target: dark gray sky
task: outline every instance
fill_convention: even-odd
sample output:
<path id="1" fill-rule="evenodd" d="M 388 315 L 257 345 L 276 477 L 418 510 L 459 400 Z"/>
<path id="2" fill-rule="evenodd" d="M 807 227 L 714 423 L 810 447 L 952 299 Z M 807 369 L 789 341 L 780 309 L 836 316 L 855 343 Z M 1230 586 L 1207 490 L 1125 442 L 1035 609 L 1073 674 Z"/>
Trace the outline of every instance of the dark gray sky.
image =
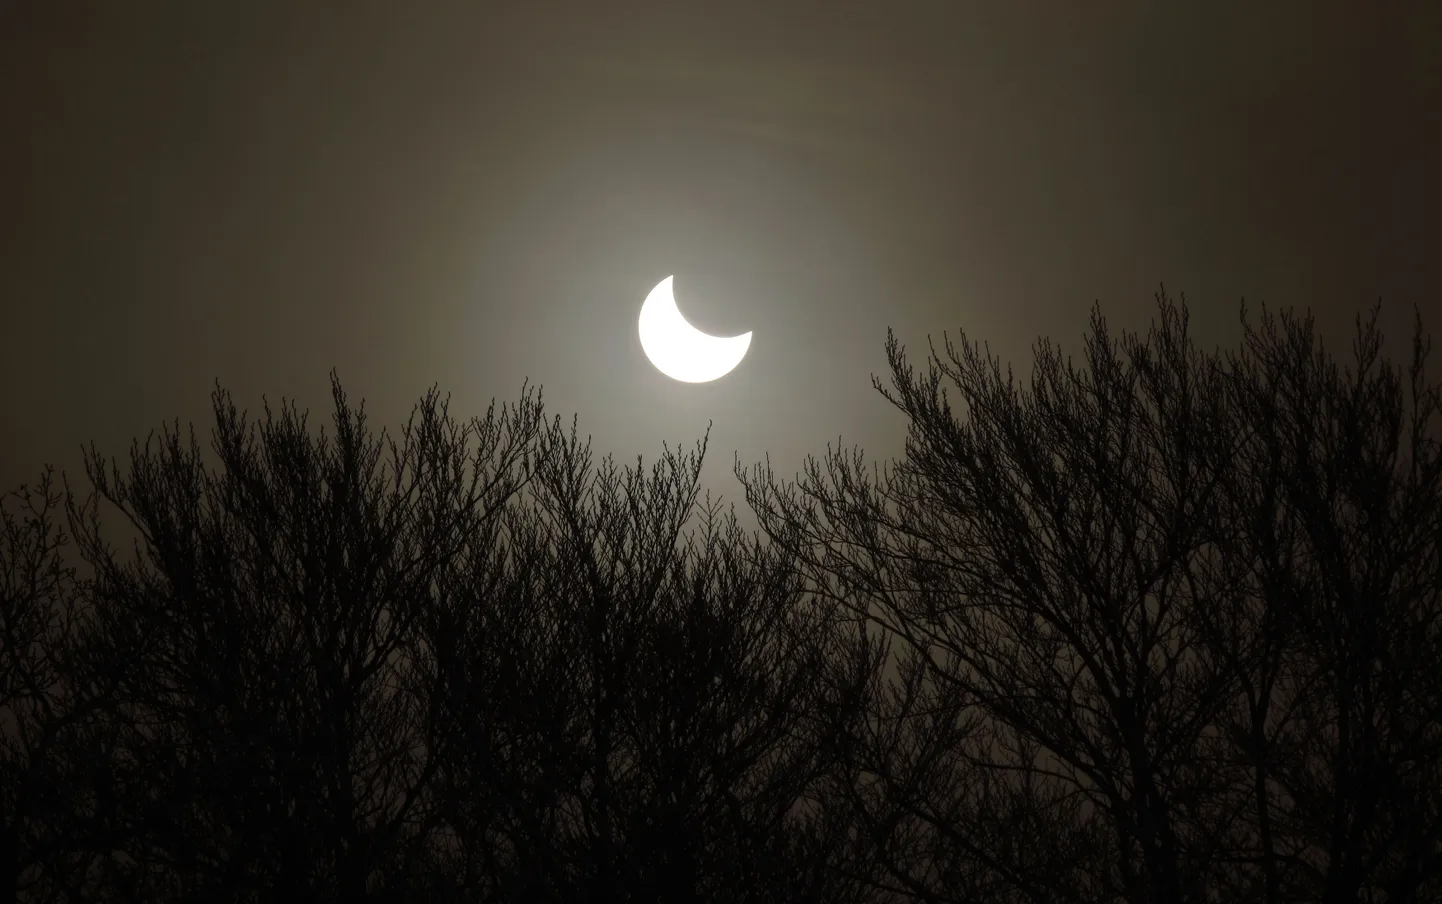
<path id="1" fill-rule="evenodd" d="M 579 415 L 600 450 L 651 457 L 664 441 L 691 441 L 714 419 L 711 479 L 728 494 L 732 450 L 790 469 L 837 435 L 887 455 L 900 447 L 900 422 L 870 388 L 890 325 L 912 346 L 959 326 L 1021 363 L 1038 333 L 1075 341 L 1095 300 L 1121 325 L 1144 326 L 1156 285 L 1186 292 L 1205 340 L 1231 342 L 1238 301 L 1311 307 L 1332 328 L 1381 296 L 1388 325 L 1406 327 L 1413 305 L 1433 306 L 1442 277 L 1442 4 L 1422 2 L 820 2 L 279 2 L 75 3 L 19 1 L 0 8 L 0 475 L 8 488 L 50 462 L 74 470 L 83 440 L 115 453 L 166 418 L 205 419 L 216 378 L 247 406 L 289 395 L 323 415 L 331 367 L 384 425 L 395 425 L 429 384 L 440 383 L 459 414 L 480 413 L 492 396 L 512 399 L 524 378 L 543 385 L 552 411 Z M 649 367 L 636 340 L 635 315 L 647 290 L 673 272 L 682 311 L 711 333 L 756 332 L 749 356 L 728 378 L 701 386 L 673 383 Z"/>

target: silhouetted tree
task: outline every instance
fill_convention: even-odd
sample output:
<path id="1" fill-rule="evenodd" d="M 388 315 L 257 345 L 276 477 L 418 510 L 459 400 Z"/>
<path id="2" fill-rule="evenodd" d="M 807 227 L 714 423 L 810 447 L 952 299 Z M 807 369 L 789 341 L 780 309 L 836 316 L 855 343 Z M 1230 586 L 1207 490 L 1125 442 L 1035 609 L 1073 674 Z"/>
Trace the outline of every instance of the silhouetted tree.
<path id="1" fill-rule="evenodd" d="M 1442 896 L 1442 572 L 1442 398 L 1425 373 L 1429 345 L 1417 320 L 1410 365 L 1404 373 L 1383 358 L 1375 310 L 1368 321 L 1359 320 L 1351 363 L 1344 369 L 1320 348 L 1308 319 L 1264 317 L 1259 329 L 1248 328 L 1244 350 L 1231 358 L 1231 396 L 1239 453 L 1225 474 L 1228 535 L 1218 534 L 1218 543 L 1242 569 L 1241 582 L 1216 611 L 1213 654 L 1232 665 L 1240 683 L 1223 728 L 1246 778 L 1248 817 L 1234 823 L 1229 845 L 1248 865 L 1242 873 L 1263 900 L 1432 901 Z"/>
<path id="2" fill-rule="evenodd" d="M 431 392 L 396 442 L 371 435 L 336 385 L 333 436 L 315 438 L 292 405 L 253 429 L 218 390 L 212 451 L 220 467 L 209 470 L 197 440 L 183 441 L 178 427 L 135 449 L 126 472 L 92 454 L 87 469 L 100 495 L 121 509 L 141 536 L 135 557 L 121 558 L 95 531 L 81 532 L 82 545 L 95 570 L 93 667 L 119 675 L 119 694 L 100 719 L 113 744 L 114 832 L 120 837 L 114 870 L 144 898 L 257 894 L 357 901 L 426 825 L 425 790 L 437 771 L 436 723 L 401 651 L 432 599 L 434 580 L 466 546 L 492 542 L 497 514 L 525 479 L 526 455 L 539 424 L 539 402 L 532 394 L 461 427 Z"/>
<path id="3" fill-rule="evenodd" d="M 824 769 L 832 723 L 816 716 L 839 689 L 819 678 L 843 652 L 833 644 L 829 608 L 803 594 L 788 559 L 743 533 L 733 518 L 695 499 L 704 446 L 687 455 L 668 452 L 649 470 L 594 463 L 586 443 L 554 422 L 543 438 L 526 504 L 511 509 L 503 527 L 508 558 L 468 563 L 460 594 L 443 606 L 428 640 L 446 692 L 439 697 L 457 731 L 456 756 L 446 758 L 439 787 L 470 875 L 483 876 L 490 893 L 508 900 L 621 901 L 726 900 L 846 901 L 847 891 L 828 871 L 807 868 L 817 856 L 836 856 L 836 848 L 813 844 L 801 859 L 795 847 L 817 823 L 799 812 Z"/>
<path id="4" fill-rule="evenodd" d="M 75 840 L 96 834 L 99 747 L 93 723 L 97 711 L 109 702 L 107 675 L 87 682 L 76 663 L 77 639 L 83 638 L 87 592 L 74 564 L 64 556 L 71 541 L 62 523 L 67 517 L 67 497 L 48 468 L 35 486 L 23 486 L 0 502 L 0 900 L 55 901 L 75 897 L 96 857 Z M 82 519 L 88 511 L 71 506 L 69 515 Z"/>
<path id="5" fill-rule="evenodd" d="M 175 426 L 134 447 L 126 467 L 90 452 L 86 467 L 96 494 L 68 509 L 85 579 L 60 562 L 58 528 L 45 518 L 59 496 L 29 497 L 30 522 L 7 518 L 6 624 L 64 666 L 4 648 L 9 707 L 28 714 L 5 774 L 7 793 L 20 800 L 6 823 L 15 889 L 86 900 L 782 901 L 858 901 L 859 887 L 831 866 L 858 853 L 836 829 L 845 814 L 814 800 L 828 769 L 842 699 L 853 707 L 863 673 L 851 667 L 829 604 L 804 592 L 788 559 L 696 495 L 704 445 L 685 455 L 668 451 L 652 469 L 596 462 L 575 431 L 544 420 L 537 395 L 459 425 L 432 391 L 396 439 L 374 435 L 334 381 L 334 421 L 317 436 L 292 404 L 252 424 L 219 389 L 209 450 Z M 131 550 L 112 547 L 99 504 L 117 508 L 134 537 Z M 76 739 L 63 747 L 44 734 L 74 722 Z"/>
<path id="6" fill-rule="evenodd" d="M 1437 440 L 1438 390 L 1425 382 L 1420 324 L 1407 396 L 1395 371 L 1379 361 L 1375 321 L 1360 326 L 1354 368 L 1343 374 L 1316 345 L 1309 320 L 1266 321 L 1235 355 L 1203 354 L 1190 343 L 1185 308 L 1162 298 L 1152 332 L 1113 339 L 1095 315 L 1082 368 L 1043 341 L 1026 386 L 974 343 L 947 344 L 919 376 L 893 337 L 888 344 L 893 387 L 876 386 L 910 420 L 905 458 L 882 472 L 857 453 L 833 450 L 794 481 L 778 481 L 768 469 L 737 470 L 765 530 L 807 570 L 812 591 L 841 602 L 901 646 L 876 710 L 852 725 L 850 794 L 896 889 L 923 901 L 1428 900 L 1438 882 L 1438 639 L 1442 459 Z"/>
<path id="7" fill-rule="evenodd" d="M 1096 314 L 1080 365 L 1044 341 L 1024 383 L 964 335 L 915 372 L 894 337 L 887 342 L 893 382 L 876 386 L 910 421 L 905 456 L 883 470 L 856 451 L 830 450 L 792 482 L 736 465 L 762 533 L 697 494 L 705 445 L 623 468 L 543 411 L 538 393 L 459 424 L 433 390 L 395 438 L 373 432 L 333 379 L 333 423 L 317 434 L 292 404 L 252 422 L 217 388 L 210 447 L 175 426 L 134 447 L 125 466 L 89 451 L 85 499 L 59 491 L 49 473 L 0 505 L 0 873 L 5 901 L 837 902 L 1429 902 L 1442 898 L 1442 393 L 1428 378 L 1420 319 L 1406 372 L 1383 360 L 1375 316 L 1359 323 L 1352 362 L 1340 368 L 1305 318 L 1264 316 L 1235 351 L 1200 352 L 1189 337 L 1186 308 L 1161 297 L 1151 332 L 1113 337 Z M 101 505 L 120 512 L 129 547 L 116 547 Z"/>

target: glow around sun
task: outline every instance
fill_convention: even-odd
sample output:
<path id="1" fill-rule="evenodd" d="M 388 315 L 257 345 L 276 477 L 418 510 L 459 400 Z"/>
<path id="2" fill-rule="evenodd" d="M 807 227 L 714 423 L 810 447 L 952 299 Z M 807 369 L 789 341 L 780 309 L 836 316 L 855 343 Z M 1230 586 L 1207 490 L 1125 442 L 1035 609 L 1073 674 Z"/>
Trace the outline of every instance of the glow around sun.
<path id="1" fill-rule="evenodd" d="M 733 337 L 713 336 L 696 329 L 683 317 L 676 304 L 673 292 L 673 277 L 668 276 L 651 291 L 642 306 L 638 323 L 639 336 L 644 352 L 655 367 L 664 374 L 678 381 L 697 383 L 714 381 L 734 369 L 747 354 L 752 336 L 752 331 Z"/>

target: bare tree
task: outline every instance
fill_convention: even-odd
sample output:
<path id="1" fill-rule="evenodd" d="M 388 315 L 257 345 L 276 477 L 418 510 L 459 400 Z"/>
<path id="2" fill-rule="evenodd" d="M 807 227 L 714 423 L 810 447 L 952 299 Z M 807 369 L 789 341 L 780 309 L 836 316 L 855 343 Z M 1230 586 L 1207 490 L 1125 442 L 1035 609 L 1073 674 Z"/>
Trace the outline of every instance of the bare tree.
<path id="1" fill-rule="evenodd" d="M 1080 364 L 1043 341 L 1024 384 L 975 342 L 945 343 L 919 374 L 891 338 L 892 385 L 877 387 L 910 420 L 906 456 L 883 470 L 857 451 L 831 450 L 792 482 L 736 465 L 763 534 L 747 534 L 730 511 L 697 495 L 705 444 L 627 468 L 595 455 L 576 429 L 546 418 L 536 393 L 461 424 L 431 391 L 396 438 L 375 434 L 333 381 L 334 422 L 317 436 L 292 404 L 251 423 L 218 388 L 210 450 L 175 426 L 134 447 L 127 467 L 89 451 L 84 502 L 43 481 L 6 499 L 0 542 L 0 881 L 12 901 L 258 901 L 301 896 L 322 901 L 1135 902 L 1434 901 L 1442 889 L 1442 394 L 1427 378 L 1420 320 L 1406 373 L 1384 361 L 1375 317 L 1359 323 L 1352 362 L 1339 367 L 1302 317 L 1264 317 L 1235 352 L 1201 353 L 1190 340 L 1185 307 L 1161 297 L 1151 332 L 1113 337 L 1097 314 Z M 101 503 L 117 509 L 136 538 L 128 551 L 110 546 Z"/>
<path id="2" fill-rule="evenodd" d="M 785 551 L 746 534 L 729 512 L 696 497 L 704 444 L 688 455 L 667 451 L 652 468 L 595 461 L 576 431 L 545 420 L 535 394 L 459 425 L 432 391 L 395 440 L 374 434 L 334 381 L 334 420 L 318 437 L 292 404 L 252 422 L 217 388 L 210 450 L 175 426 L 133 447 L 127 466 L 89 452 L 86 469 L 96 493 L 67 509 L 85 578 L 57 564 L 58 529 L 42 516 L 58 503 L 42 500 L 29 522 L 7 521 L 6 621 L 52 659 L 4 650 L 11 707 L 29 714 L 5 771 L 10 877 L 28 899 L 123 901 L 402 900 L 465 901 L 862 901 L 865 846 L 849 829 L 850 810 L 825 796 L 841 722 L 864 709 L 867 651 L 847 646 L 832 604 L 805 591 Z M 112 547 L 100 505 L 118 509 L 135 539 L 130 550 Z M 72 726 L 64 745 L 44 739 L 61 724 Z"/>
<path id="3" fill-rule="evenodd" d="M 1265 316 L 1232 361 L 1231 402 L 1243 451 L 1228 474 L 1227 554 L 1246 570 L 1238 592 L 1218 614 L 1217 652 L 1236 663 L 1241 689 L 1223 726 L 1247 775 L 1248 819 L 1236 822 L 1234 843 L 1263 899 L 1433 901 L 1442 890 L 1442 695 L 1438 695 L 1442 646 L 1442 400 L 1425 373 L 1428 350 L 1419 318 L 1406 373 L 1383 359 L 1375 309 L 1367 321 L 1359 318 L 1351 363 L 1342 368 L 1320 347 L 1309 319 Z"/>
<path id="4" fill-rule="evenodd" d="M 77 680 L 70 639 L 78 630 L 84 611 L 84 593 L 75 566 L 64 557 L 71 540 L 64 527 L 66 497 L 48 468 L 35 486 L 23 486 L 0 502 L 0 900 L 57 901 L 80 885 L 92 858 L 69 842 L 94 830 L 93 770 L 88 769 L 87 721 L 105 700 L 103 689 Z"/>
<path id="5" fill-rule="evenodd" d="M 901 645 L 884 702 L 852 732 L 853 792 L 898 892 L 920 900 L 1353 900 L 1375 888 L 1389 900 L 1411 900 L 1436 877 L 1436 702 L 1438 467 L 1435 390 L 1424 383 L 1420 331 L 1408 407 L 1392 370 L 1377 368 L 1375 325 L 1360 329 L 1356 369 L 1343 378 L 1314 344 L 1309 323 L 1289 319 L 1284 330 L 1250 331 L 1243 351 L 1230 357 L 1196 351 L 1188 335 L 1186 309 L 1162 297 L 1151 333 L 1113 338 L 1095 315 L 1082 367 L 1043 341 L 1025 387 L 974 342 L 947 343 L 919 376 L 893 337 L 888 344 L 893 386 L 876 385 L 910 420 L 906 456 L 884 472 L 856 453 L 833 450 L 792 483 L 764 469 L 738 470 L 765 530 L 807 569 L 813 591 L 830 596 Z"/>
<path id="6" fill-rule="evenodd" d="M 823 865 L 841 849 L 815 833 L 816 823 L 802 811 L 824 770 L 831 722 L 815 715 L 844 688 L 819 679 L 840 657 L 829 608 L 804 595 L 787 557 L 745 535 L 732 516 L 696 499 L 704 445 L 691 454 L 668 452 L 650 469 L 594 461 L 586 443 L 554 422 L 543 438 L 527 503 L 510 510 L 505 526 L 508 559 L 469 565 L 463 593 L 446 605 L 432 635 L 447 692 L 440 698 L 458 731 L 457 754 L 443 767 L 442 796 L 454 801 L 455 827 L 491 894 L 501 899 L 620 901 L 711 900 L 846 901 L 847 891 Z"/>
<path id="7" fill-rule="evenodd" d="M 208 471 L 193 433 L 187 444 L 176 428 L 135 449 L 126 473 L 91 453 L 88 471 L 100 495 L 120 508 L 141 535 L 137 556 L 126 559 L 107 547 L 98 530 L 81 531 L 81 545 L 95 569 L 93 668 L 121 675 L 119 695 L 99 720 L 114 743 L 109 780 L 118 799 L 115 850 L 100 851 L 139 895 L 248 899 L 280 893 L 352 901 L 385 887 L 385 871 L 425 823 L 424 792 L 438 770 L 435 726 L 399 652 L 431 600 L 434 575 L 468 545 L 492 542 L 496 515 L 525 479 L 526 454 L 539 424 L 539 402 L 532 394 L 460 427 L 434 392 L 424 399 L 398 441 L 368 435 L 362 410 L 352 409 L 336 383 L 334 435 L 316 439 L 292 405 L 253 428 L 218 389 L 213 451 L 221 467 Z"/>

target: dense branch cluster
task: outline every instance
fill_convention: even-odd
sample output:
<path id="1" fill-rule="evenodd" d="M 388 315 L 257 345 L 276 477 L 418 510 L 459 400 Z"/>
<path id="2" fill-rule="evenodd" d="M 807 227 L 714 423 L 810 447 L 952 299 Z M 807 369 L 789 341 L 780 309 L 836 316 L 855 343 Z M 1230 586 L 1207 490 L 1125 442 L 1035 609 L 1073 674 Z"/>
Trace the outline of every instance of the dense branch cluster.
<path id="1" fill-rule="evenodd" d="M 1339 363 L 1303 317 L 1263 315 L 1234 351 L 1201 352 L 1190 339 L 1185 306 L 1160 297 L 1151 331 L 1114 337 L 1097 314 L 1080 363 L 1043 341 L 1025 381 L 965 336 L 934 349 L 920 372 L 891 338 L 891 381 L 876 386 L 910 424 L 905 455 L 884 467 L 857 450 L 831 449 L 792 480 L 736 464 L 758 532 L 698 494 L 705 443 L 630 467 L 595 457 L 576 429 L 546 415 L 537 392 L 461 423 L 433 391 L 396 435 L 373 431 L 336 382 L 332 424 L 315 430 L 293 405 L 250 419 L 217 389 L 210 443 L 168 427 L 118 461 L 89 452 L 85 493 L 45 476 L 6 497 L 0 529 L 0 901 L 873 902 L 1432 902 L 1442 895 L 1442 390 L 1428 379 L 1421 321 L 1407 368 L 1385 359 L 1375 317 L 1359 321 L 1351 356 Z"/>

